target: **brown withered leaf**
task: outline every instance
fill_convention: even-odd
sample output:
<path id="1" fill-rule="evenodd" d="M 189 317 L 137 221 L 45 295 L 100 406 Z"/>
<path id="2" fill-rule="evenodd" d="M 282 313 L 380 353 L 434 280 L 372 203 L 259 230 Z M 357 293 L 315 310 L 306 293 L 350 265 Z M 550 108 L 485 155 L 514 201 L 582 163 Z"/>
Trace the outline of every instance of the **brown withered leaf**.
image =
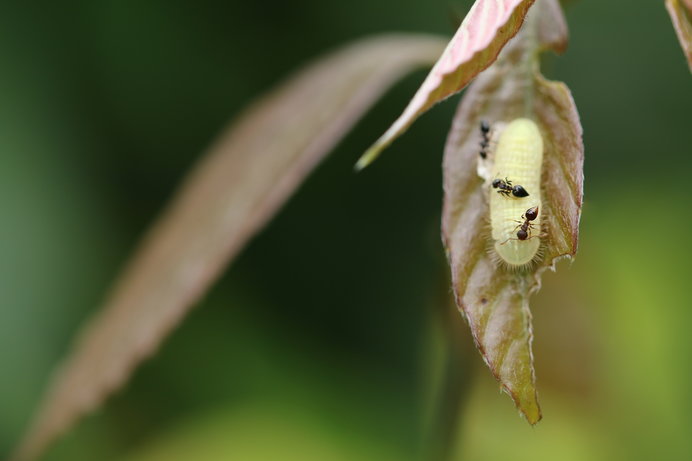
<path id="1" fill-rule="evenodd" d="M 460 91 L 475 77 L 495 60 L 503 47 L 518 31 L 528 10 L 535 0 L 476 0 L 451 41 L 402 114 L 382 136 L 365 152 L 356 165 L 356 169 L 362 169 L 375 160 L 379 153 L 398 137 L 405 132 L 416 119 L 438 102 Z"/>
<path id="2" fill-rule="evenodd" d="M 692 0 L 666 0 L 665 4 L 672 21 L 679 40 L 691 71 L 692 73 Z"/>
<path id="3" fill-rule="evenodd" d="M 567 29 L 557 0 L 537 0 L 520 32 L 504 50 L 495 64 L 477 78 L 468 89 L 459 107 L 445 148 L 444 181 L 443 237 L 451 269 L 454 291 L 458 307 L 469 323 L 476 344 L 491 371 L 530 423 L 534 424 L 541 419 L 531 347 L 532 332 L 529 296 L 540 288 L 540 274 L 562 257 L 570 257 L 576 254 L 579 222 L 583 193 L 583 155 L 582 132 L 577 111 L 568 88 L 563 83 L 546 81 L 539 73 L 538 51 L 546 49 L 562 52 L 567 42 Z M 488 204 L 490 190 L 476 172 L 481 137 L 479 121 L 507 122 L 520 117 L 532 118 L 540 128 L 544 143 L 544 157 L 541 182 L 542 197 L 541 214 L 543 221 L 542 256 L 538 263 L 521 270 L 512 270 L 497 263 L 492 256 Z"/>
<path id="4" fill-rule="evenodd" d="M 35 459 L 52 441 L 124 383 L 141 360 L 150 355 L 190 308 L 206 291 L 223 269 L 287 199 L 319 161 L 353 125 L 384 91 L 413 68 L 432 65 L 444 48 L 446 40 L 426 35 L 386 35 L 362 41 L 338 51 L 312 64 L 249 108 L 219 139 L 185 183 L 169 208 L 144 240 L 101 310 L 88 324 L 77 340 L 72 351 L 59 369 L 30 428 L 16 452 L 15 460 Z"/>

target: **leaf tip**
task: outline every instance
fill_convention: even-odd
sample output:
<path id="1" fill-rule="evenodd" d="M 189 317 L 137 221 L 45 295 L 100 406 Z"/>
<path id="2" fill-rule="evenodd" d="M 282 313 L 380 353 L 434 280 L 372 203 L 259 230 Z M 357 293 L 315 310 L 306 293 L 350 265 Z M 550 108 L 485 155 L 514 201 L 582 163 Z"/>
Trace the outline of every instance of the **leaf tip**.
<path id="1" fill-rule="evenodd" d="M 378 143 L 369 148 L 358 160 L 354 166 L 354 170 L 358 173 L 375 161 L 379 155 L 382 149 Z"/>
<path id="2" fill-rule="evenodd" d="M 521 413 L 526 419 L 528 423 L 532 426 L 534 426 L 542 420 L 542 413 L 539 405 L 536 399 L 531 402 L 527 402 L 529 406 L 522 406 L 520 409 Z"/>
<path id="3" fill-rule="evenodd" d="M 512 388 L 509 383 L 503 382 L 501 381 L 501 390 L 508 394 L 513 401 L 519 413 L 532 427 L 542 420 L 542 414 L 535 386 L 533 383 L 527 386 L 519 388 Z"/>

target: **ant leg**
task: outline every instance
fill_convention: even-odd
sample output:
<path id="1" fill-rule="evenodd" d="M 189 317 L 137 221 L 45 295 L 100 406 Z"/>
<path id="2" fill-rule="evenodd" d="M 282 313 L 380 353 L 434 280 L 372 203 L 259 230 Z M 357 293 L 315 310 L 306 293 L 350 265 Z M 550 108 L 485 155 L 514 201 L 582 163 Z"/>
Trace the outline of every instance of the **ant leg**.
<path id="1" fill-rule="evenodd" d="M 513 240 L 521 240 L 521 239 L 510 237 L 507 239 L 499 245 L 503 245 L 507 243 L 508 241 Z M 512 231 L 511 234 L 514 234 L 515 232 L 522 224 L 518 224 Z"/>
<path id="2" fill-rule="evenodd" d="M 511 240 L 518 241 L 526 241 L 533 237 L 529 237 L 529 238 L 522 240 L 522 239 L 510 237 L 500 244 L 500 245 L 504 245 L 505 244 Z"/>
<path id="3" fill-rule="evenodd" d="M 509 241 L 511 240 L 522 241 L 527 241 L 533 238 L 536 238 L 547 237 L 547 234 L 541 234 L 539 235 L 527 237 L 526 239 L 513 238 L 509 238 L 500 244 L 500 245 L 504 245 L 505 244 Z"/>
<path id="4" fill-rule="evenodd" d="M 548 236 L 548 234 L 544 232 L 537 235 L 530 236 L 525 240 L 529 240 L 533 238 L 547 238 Z"/>

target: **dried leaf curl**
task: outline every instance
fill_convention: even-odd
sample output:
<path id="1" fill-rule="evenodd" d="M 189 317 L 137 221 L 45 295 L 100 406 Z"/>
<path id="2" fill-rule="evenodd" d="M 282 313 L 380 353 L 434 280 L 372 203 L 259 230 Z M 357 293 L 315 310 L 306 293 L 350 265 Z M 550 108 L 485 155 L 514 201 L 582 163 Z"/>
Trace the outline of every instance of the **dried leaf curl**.
<path id="1" fill-rule="evenodd" d="M 443 237 L 451 269 L 453 285 L 457 305 L 469 324 L 476 344 L 490 370 L 529 422 L 533 425 L 541 419 L 531 345 L 533 335 L 528 296 L 540 288 L 540 275 L 560 258 L 573 256 L 577 251 L 578 229 L 583 193 L 583 155 L 582 132 L 577 111 L 568 89 L 563 83 L 546 81 L 539 71 L 539 52 L 548 48 L 560 53 L 565 48 L 567 40 L 566 24 L 557 0 L 538 0 L 527 17 L 525 26 L 503 51 L 496 63 L 479 76 L 467 90 L 458 110 L 445 148 L 444 181 Z M 543 232 L 547 234 L 542 238 L 541 259 L 529 268 L 511 269 L 497 262 L 492 253 L 488 224 L 488 199 L 491 191 L 477 173 L 481 135 L 478 127 L 482 119 L 498 124 L 526 116 L 536 122 L 543 136 L 544 152 L 541 180 Z"/>

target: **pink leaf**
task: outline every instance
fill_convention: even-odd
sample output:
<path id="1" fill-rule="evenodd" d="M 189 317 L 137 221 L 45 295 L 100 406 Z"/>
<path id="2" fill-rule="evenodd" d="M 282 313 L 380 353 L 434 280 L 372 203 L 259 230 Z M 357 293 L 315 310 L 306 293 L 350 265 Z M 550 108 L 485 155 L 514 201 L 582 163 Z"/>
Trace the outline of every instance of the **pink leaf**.
<path id="1" fill-rule="evenodd" d="M 503 47 L 518 31 L 530 6 L 535 0 L 477 0 L 474 4 L 445 50 L 402 114 L 393 124 L 358 161 L 356 168 L 361 169 L 374 161 L 381 151 L 407 130 L 416 119 L 438 102 L 460 91 L 477 75 L 494 61 Z"/>
<path id="2" fill-rule="evenodd" d="M 692 0 L 677 0 L 666 0 L 665 4 L 672 21 L 679 40 L 691 71 L 692 73 Z"/>
<path id="3" fill-rule="evenodd" d="M 384 91 L 415 67 L 431 65 L 444 47 L 444 41 L 436 37 L 419 35 L 390 35 L 368 39 L 340 50 L 315 62 L 250 107 L 221 137 L 186 181 L 171 205 L 141 244 L 99 313 L 88 323 L 54 378 L 30 428 L 15 455 L 15 460 L 31 460 L 41 454 L 59 433 L 67 430 L 81 417 L 101 404 L 107 396 L 123 385 L 140 362 L 153 353 L 165 337 L 199 299 L 254 234 L 270 219 L 313 169 Z"/>

